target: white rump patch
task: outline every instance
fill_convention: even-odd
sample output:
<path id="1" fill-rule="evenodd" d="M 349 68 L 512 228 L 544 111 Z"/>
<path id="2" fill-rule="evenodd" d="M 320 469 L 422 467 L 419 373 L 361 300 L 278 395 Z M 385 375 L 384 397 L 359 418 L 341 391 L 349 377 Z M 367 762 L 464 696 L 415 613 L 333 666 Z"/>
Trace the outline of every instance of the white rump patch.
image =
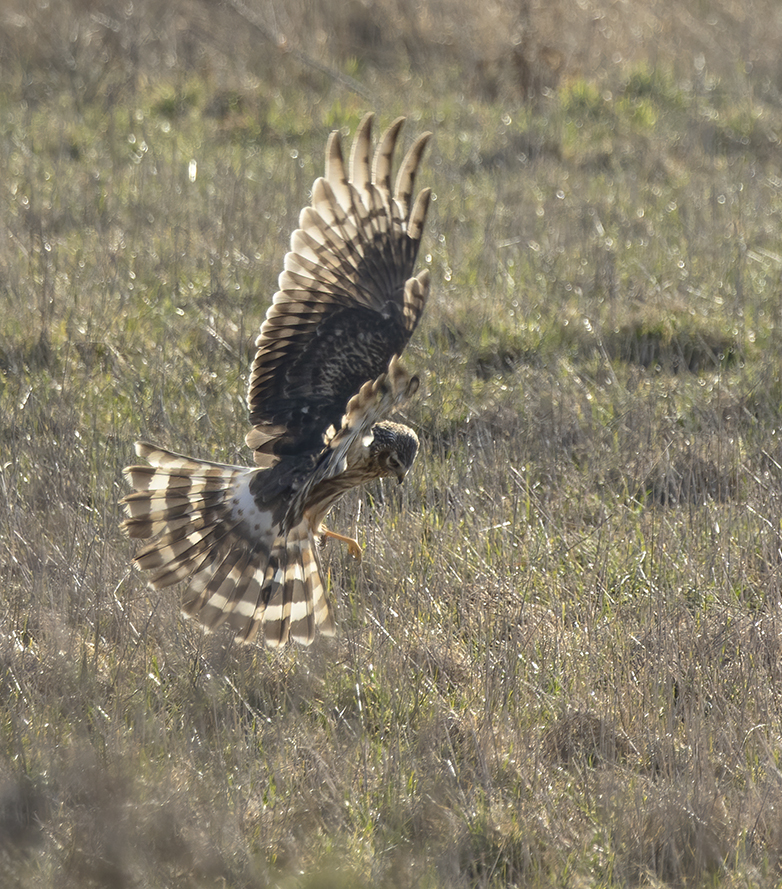
<path id="1" fill-rule="evenodd" d="M 271 511 L 259 509 L 250 490 L 250 483 L 257 473 L 257 470 L 250 470 L 239 476 L 228 493 L 228 500 L 231 510 L 231 519 L 241 521 L 245 527 L 247 535 L 250 539 L 258 540 L 264 549 L 268 552 L 279 531 L 279 527 L 273 524 Z"/>

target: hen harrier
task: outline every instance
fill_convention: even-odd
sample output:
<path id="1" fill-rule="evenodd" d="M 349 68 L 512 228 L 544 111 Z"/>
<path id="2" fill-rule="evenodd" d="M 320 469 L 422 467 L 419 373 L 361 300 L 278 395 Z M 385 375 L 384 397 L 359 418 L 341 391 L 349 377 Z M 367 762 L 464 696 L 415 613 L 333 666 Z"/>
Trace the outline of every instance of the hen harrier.
<path id="1" fill-rule="evenodd" d="M 327 144 L 325 177 L 314 181 L 311 205 L 301 212 L 274 298 L 257 338 L 247 397 L 252 428 L 246 436 L 258 469 L 201 461 L 137 441 L 136 453 L 152 465 L 126 467 L 125 474 L 135 491 L 122 500 L 128 518 L 122 524 L 129 537 L 152 538 L 134 557 L 139 568 L 150 572 L 150 584 L 157 589 L 187 580 L 181 608 L 211 630 L 226 622 L 243 642 L 253 641 L 262 625 L 266 644 L 279 647 L 291 639 L 306 645 L 313 641 L 316 627 L 329 636 L 335 633 L 333 610 L 325 589 L 315 540 L 327 536 L 346 542 L 353 556 L 362 555 L 358 542 L 323 528 L 321 523 L 337 499 L 351 488 L 379 477 L 394 476 L 401 482 L 414 461 L 419 441 L 410 428 L 384 419 L 418 389 L 419 381 L 404 370 L 398 358 L 420 319 L 431 285 L 427 269 L 413 275 L 431 190 L 423 189 L 411 205 L 415 178 L 429 133 L 420 136 L 406 154 L 392 190 L 392 160 L 403 117 L 395 121 L 380 140 L 370 169 L 371 115 L 365 116 L 356 133 L 347 176 L 338 132 L 332 133 Z"/>

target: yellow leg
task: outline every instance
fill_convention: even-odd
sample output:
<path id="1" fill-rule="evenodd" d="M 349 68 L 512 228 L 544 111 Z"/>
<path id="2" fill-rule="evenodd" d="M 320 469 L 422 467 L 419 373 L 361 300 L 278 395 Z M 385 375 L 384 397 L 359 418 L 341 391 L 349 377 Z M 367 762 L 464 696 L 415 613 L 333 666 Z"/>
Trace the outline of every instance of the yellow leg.
<path id="1" fill-rule="evenodd" d="M 332 538 L 347 544 L 349 553 L 358 561 L 361 561 L 362 555 L 362 549 L 356 540 L 333 531 L 321 527 L 321 534 L 323 538 Z"/>

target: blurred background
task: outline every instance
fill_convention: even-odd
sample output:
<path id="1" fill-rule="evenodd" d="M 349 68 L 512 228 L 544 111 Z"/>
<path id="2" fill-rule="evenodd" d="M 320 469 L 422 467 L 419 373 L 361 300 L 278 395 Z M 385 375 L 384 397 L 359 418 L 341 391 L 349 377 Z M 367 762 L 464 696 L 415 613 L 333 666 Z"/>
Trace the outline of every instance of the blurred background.
<path id="1" fill-rule="evenodd" d="M 481 4 L 457 0 L 5 0 L 0 6 L 0 884 L 19 887 L 266 886 L 773 886 L 782 875 L 780 654 L 782 347 L 782 5 L 776 0 L 503 0 Z M 305 650 L 238 649 L 225 633 L 207 637 L 178 614 L 176 592 L 147 590 L 119 524 L 135 437 L 223 462 L 248 463 L 244 396 L 253 343 L 332 128 L 348 139 L 367 110 L 377 112 L 377 132 L 404 114 L 403 143 L 433 131 L 417 184 L 434 189 L 419 265 L 432 269 L 433 296 L 404 360 L 423 385 L 404 417 L 423 440 L 416 466 L 401 488 L 377 485 L 348 496 L 329 521 L 367 546 L 361 567 L 330 545 L 322 551 L 339 619 L 339 635 Z"/>
<path id="2" fill-rule="evenodd" d="M 479 7 L 456 0 L 422 3 L 382 0 L 313 3 L 177 0 L 169 3 L 141 0 L 120 4 L 70 0 L 57 3 L 30 3 L 8 0 L 3 11 L 2 62 L 6 78 L 23 78 L 29 96 L 67 80 L 86 102 L 111 88 L 110 99 L 129 101 L 148 79 L 198 74 L 218 87 L 263 86 L 266 91 L 298 84 L 326 102 L 344 88 L 379 103 L 415 77 L 416 104 L 424 107 L 437 96 L 461 96 L 464 102 L 501 100 L 513 106 L 542 99 L 573 78 L 586 77 L 617 85 L 629 67 L 645 64 L 666 69 L 695 87 L 711 78 L 741 83 L 755 95 L 771 101 L 779 92 L 780 63 L 777 51 L 781 12 L 772 0 L 743 3 L 715 0 L 694 3 L 573 0 L 494 2 Z"/>

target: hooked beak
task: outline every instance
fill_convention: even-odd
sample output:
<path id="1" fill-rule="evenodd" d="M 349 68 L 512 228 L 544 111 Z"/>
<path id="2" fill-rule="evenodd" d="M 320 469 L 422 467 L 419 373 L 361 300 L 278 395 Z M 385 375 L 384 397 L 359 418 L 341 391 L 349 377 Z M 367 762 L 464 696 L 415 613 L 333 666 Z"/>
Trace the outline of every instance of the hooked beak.
<path id="1" fill-rule="evenodd" d="M 396 474 L 397 479 L 399 484 L 401 485 L 405 478 L 407 473 L 407 469 L 400 469 Z"/>

